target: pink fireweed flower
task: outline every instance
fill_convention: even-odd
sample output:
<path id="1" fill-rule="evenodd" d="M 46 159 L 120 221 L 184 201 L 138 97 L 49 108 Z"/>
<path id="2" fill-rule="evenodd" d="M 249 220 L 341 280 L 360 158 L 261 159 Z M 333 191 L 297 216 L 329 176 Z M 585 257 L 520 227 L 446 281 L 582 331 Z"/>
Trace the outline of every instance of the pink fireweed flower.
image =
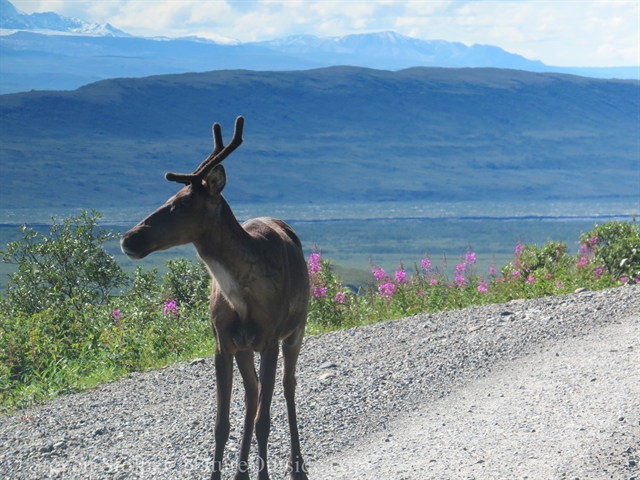
<path id="1" fill-rule="evenodd" d="M 514 270 L 513 272 L 513 276 L 519 278 L 521 276 L 521 272 L 518 270 Z"/>
<path id="2" fill-rule="evenodd" d="M 164 315 L 168 315 L 177 316 L 178 314 L 178 309 L 177 304 L 175 300 L 169 300 L 171 301 L 164 302 L 164 310 L 163 308 Z"/>
<path id="3" fill-rule="evenodd" d="M 527 284 L 534 284 L 536 280 L 534 276 L 529 276 L 526 281 Z"/>
<path id="4" fill-rule="evenodd" d="M 421 296 L 419 295 L 426 295 L 426 292 L 425 291 L 421 289 L 421 291 L 420 289 L 417 293 L 417 295 Z"/>
<path id="5" fill-rule="evenodd" d="M 620 278 L 620 282 L 625 283 L 629 282 L 628 281 L 628 277 L 627 276 L 623 276 Z"/>
<path id="6" fill-rule="evenodd" d="M 582 256 L 586 256 L 588 251 L 588 249 L 587 245 L 582 244 L 580 247 L 580 252 Z"/>
<path id="7" fill-rule="evenodd" d="M 520 255 L 522 252 L 524 247 L 523 246 L 522 241 L 520 238 L 517 245 L 515 249 L 514 256 L 520 256 Z"/>
<path id="8" fill-rule="evenodd" d="M 386 279 L 387 275 L 384 269 L 374 266 L 372 268 L 372 272 L 376 279 L 380 282 Z"/>
<path id="9" fill-rule="evenodd" d="M 558 289 L 562 289 L 564 286 L 563 282 L 559 281 L 556 284 L 556 288 Z"/>
<path id="10" fill-rule="evenodd" d="M 461 286 L 465 285 L 465 280 L 464 273 L 466 269 L 466 263 L 461 263 L 455 266 L 455 281 L 456 285 Z"/>
<path id="11" fill-rule="evenodd" d="M 517 268 L 521 265 L 521 261 L 520 257 L 524 247 L 523 246 L 521 238 L 520 238 L 517 245 L 516 246 L 514 254 L 514 264 Z"/>
<path id="12" fill-rule="evenodd" d="M 477 291 L 483 293 L 487 293 L 488 291 L 488 282 L 481 280 L 477 288 Z"/>
<path id="13" fill-rule="evenodd" d="M 476 263 L 476 255 L 475 253 L 471 251 L 471 249 L 470 244 L 467 249 L 467 251 L 465 259 L 465 263 L 468 265 L 472 265 Z"/>
<path id="14" fill-rule="evenodd" d="M 438 280 L 437 279 L 433 279 L 429 282 L 431 283 L 429 284 L 433 286 L 438 284 Z"/>
<path id="15" fill-rule="evenodd" d="M 405 284 L 406 282 L 406 272 L 403 267 L 402 263 L 400 263 L 398 269 L 395 273 L 395 279 L 396 283 L 401 284 Z"/>
<path id="16" fill-rule="evenodd" d="M 429 274 L 432 270 L 432 266 L 429 258 L 428 259 L 428 254 L 425 254 L 425 257 L 422 259 L 421 264 L 422 269 L 425 274 Z"/>
<path id="17" fill-rule="evenodd" d="M 346 301 L 346 293 L 344 292 L 337 292 L 334 298 L 335 303 L 344 304 Z"/>
<path id="18" fill-rule="evenodd" d="M 117 322 L 121 320 L 121 311 L 120 313 L 119 309 L 114 309 L 113 312 L 113 320 Z"/>
<path id="19" fill-rule="evenodd" d="M 316 298 L 317 299 L 321 297 L 325 297 L 327 296 L 326 287 L 315 287 L 312 292 L 315 299 Z"/>
<path id="20" fill-rule="evenodd" d="M 489 272 L 491 276 L 496 276 L 497 274 L 496 263 L 495 258 L 495 254 L 493 254 L 492 257 L 492 261 L 491 263 Z"/>
<path id="21" fill-rule="evenodd" d="M 546 273 L 545 277 L 546 279 L 550 279 L 552 276 L 553 275 L 549 272 L 547 273 Z"/>
<path id="22" fill-rule="evenodd" d="M 636 284 L 640 283 L 640 274 L 639 276 L 635 278 L 635 282 Z"/>
<path id="23" fill-rule="evenodd" d="M 577 267 L 583 267 L 587 265 L 588 261 L 587 257 L 586 256 L 582 256 L 579 260 L 577 264 Z"/>
<path id="24" fill-rule="evenodd" d="M 597 245 L 598 241 L 597 237 L 595 236 L 594 236 L 590 238 L 590 243 L 591 247 L 595 247 Z"/>
<path id="25" fill-rule="evenodd" d="M 394 295 L 395 291 L 395 285 L 392 283 L 384 283 L 379 285 L 379 292 L 381 296 L 386 297 L 390 297 Z"/>
<path id="26" fill-rule="evenodd" d="M 314 246 L 313 254 L 312 252 L 309 259 L 309 275 L 311 276 L 312 274 L 320 272 L 322 270 L 321 261 L 321 253 L 317 253 Z"/>
<path id="27" fill-rule="evenodd" d="M 594 273 L 596 278 L 600 278 L 603 272 L 603 268 L 601 267 L 597 267 Z"/>

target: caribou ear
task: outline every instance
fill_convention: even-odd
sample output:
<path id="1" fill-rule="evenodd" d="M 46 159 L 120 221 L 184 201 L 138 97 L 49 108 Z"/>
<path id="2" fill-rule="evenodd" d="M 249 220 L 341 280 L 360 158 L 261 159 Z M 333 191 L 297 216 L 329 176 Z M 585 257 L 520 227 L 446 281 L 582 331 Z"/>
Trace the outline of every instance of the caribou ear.
<path id="1" fill-rule="evenodd" d="M 204 177 L 203 183 L 207 190 L 210 196 L 220 195 L 226 184 L 226 173 L 224 167 L 221 165 L 217 165 Z"/>

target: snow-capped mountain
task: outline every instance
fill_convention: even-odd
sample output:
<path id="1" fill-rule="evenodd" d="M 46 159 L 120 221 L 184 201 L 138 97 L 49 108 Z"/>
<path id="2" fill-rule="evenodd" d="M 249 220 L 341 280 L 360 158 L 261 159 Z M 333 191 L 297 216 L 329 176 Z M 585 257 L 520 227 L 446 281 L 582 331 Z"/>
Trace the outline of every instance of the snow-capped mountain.
<path id="1" fill-rule="evenodd" d="M 0 0 L 0 28 L 8 30 L 16 30 L 58 32 L 80 35 L 121 37 L 130 37 L 130 35 L 108 24 L 91 24 L 74 17 L 67 17 L 59 15 L 53 12 L 27 14 L 16 9 L 13 4 L 7 0 Z"/>
<path id="2" fill-rule="evenodd" d="M 416 52 L 431 55 L 443 49 L 450 53 L 456 53 L 467 48 L 464 44 L 456 42 L 452 43 L 440 40 L 422 40 L 402 35 L 392 31 L 386 31 L 364 34 L 353 34 L 342 36 L 321 38 L 313 35 L 298 35 L 261 42 L 255 42 L 255 45 L 291 53 L 308 53 L 321 51 L 334 53 L 363 54 L 398 55 L 404 56 L 409 52 Z"/>
<path id="3" fill-rule="evenodd" d="M 529 60 L 519 55 L 510 53 L 493 46 L 476 44 L 467 46 L 459 42 L 450 42 L 442 40 L 423 40 L 402 35 L 392 31 L 320 38 L 312 35 L 298 35 L 261 42 L 251 43 L 253 45 L 284 53 L 296 55 L 321 55 L 325 57 L 333 54 L 337 58 L 347 56 L 354 60 L 376 58 L 380 61 L 388 60 L 392 69 L 394 64 L 406 66 L 408 61 L 412 65 L 433 66 L 453 66 L 476 67 L 486 66 L 508 68 L 522 68 L 533 69 L 545 67 L 542 62 Z"/>

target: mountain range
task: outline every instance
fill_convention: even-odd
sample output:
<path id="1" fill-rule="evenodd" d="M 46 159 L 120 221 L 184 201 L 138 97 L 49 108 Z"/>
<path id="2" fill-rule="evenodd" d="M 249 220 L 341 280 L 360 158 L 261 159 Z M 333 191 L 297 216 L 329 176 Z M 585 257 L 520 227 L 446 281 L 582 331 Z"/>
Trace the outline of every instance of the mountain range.
<path id="1" fill-rule="evenodd" d="M 109 25 L 89 24 L 78 19 L 60 16 L 52 12 L 27 15 L 17 11 L 8 0 L 0 0 L 0 26 L 4 34 L 0 38 L 2 65 L 0 72 L 0 94 L 32 90 L 71 90 L 98 80 L 121 77 L 140 77 L 152 75 L 230 69 L 242 69 L 268 71 L 300 70 L 340 65 L 356 66 L 394 71 L 417 66 L 510 68 L 538 72 L 558 72 L 601 78 L 625 78 L 640 79 L 640 67 L 587 68 L 549 66 L 490 45 L 468 45 L 440 40 L 422 40 L 401 35 L 395 32 L 380 32 L 321 38 L 310 35 L 301 35 L 260 42 L 239 43 L 219 43 L 201 38 L 189 37 L 175 39 L 134 37 Z"/>
<path id="2" fill-rule="evenodd" d="M 3 209 L 73 207 L 120 208 L 157 205 L 176 192 L 178 185 L 163 180 L 166 171 L 191 172 L 212 149 L 211 124 L 221 123 L 225 140 L 231 137 L 235 116 L 246 117 L 243 145 L 225 163 L 229 183 L 224 193 L 231 203 L 323 204 L 409 201 L 420 202 L 490 200 L 494 202 L 568 200 L 589 202 L 610 199 L 637 203 L 640 180 L 638 171 L 640 82 L 633 80 L 600 80 L 570 75 L 489 68 L 413 68 L 395 72 L 352 67 L 334 67 L 301 71 L 266 72 L 235 70 L 102 80 L 72 91 L 26 92 L 2 96 L 0 104 L 0 178 L 0 203 Z"/>
<path id="3" fill-rule="evenodd" d="M 74 17 L 67 17 L 59 15 L 53 12 L 35 13 L 29 15 L 16 9 L 13 4 L 7 0 L 0 0 L 0 28 L 10 30 L 43 31 L 49 33 L 53 32 L 58 33 L 62 32 L 70 34 L 124 37 L 129 37 L 130 35 L 108 24 L 102 24 L 88 23 Z"/>

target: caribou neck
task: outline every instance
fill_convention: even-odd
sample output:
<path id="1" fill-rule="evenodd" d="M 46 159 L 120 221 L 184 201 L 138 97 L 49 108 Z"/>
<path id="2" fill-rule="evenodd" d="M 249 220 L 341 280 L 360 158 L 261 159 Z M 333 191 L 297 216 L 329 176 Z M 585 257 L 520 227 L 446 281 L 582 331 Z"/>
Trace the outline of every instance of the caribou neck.
<path id="1" fill-rule="evenodd" d="M 247 267 L 252 264 L 250 243 L 251 237 L 238 222 L 225 199 L 221 197 L 220 202 L 212 218 L 204 219 L 207 226 L 202 237 L 194 244 L 199 256 L 205 263 L 211 275 L 228 301 L 240 312 L 246 308 L 240 294 L 242 290 L 248 287 L 247 282 L 250 276 Z"/>

